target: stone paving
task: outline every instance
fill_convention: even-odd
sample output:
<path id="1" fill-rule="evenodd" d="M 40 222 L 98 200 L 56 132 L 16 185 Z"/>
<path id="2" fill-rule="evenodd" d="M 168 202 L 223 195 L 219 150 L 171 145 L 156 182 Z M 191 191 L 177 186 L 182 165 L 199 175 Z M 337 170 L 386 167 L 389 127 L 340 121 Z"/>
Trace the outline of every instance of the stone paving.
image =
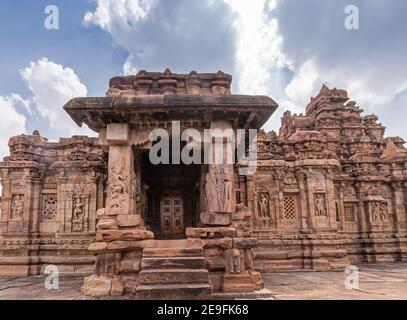
<path id="1" fill-rule="evenodd" d="M 346 273 L 341 271 L 314 272 L 310 271 L 282 272 L 263 274 L 266 288 L 272 291 L 275 299 L 280 300 L 316 300 L 323 299 L 336 300 L 351 299 L 364 300 L 381 299 L 390 300 L 394 299 L 407 300 L 407 263 L 400 263 L 396 264 L 359 264 L 359 290 L 349 290 L 345 288 Z M 66 277 L 59 280 L 60 290 L 50 292 L 44 288 L 44 277 L 38 275 L 37 277 L 13 278 L 0 278 L 0 300 L 83 300 L 88 298 L 81 295 L 79 290 L 83 282 L 83 278 L 73 277 Z"/>

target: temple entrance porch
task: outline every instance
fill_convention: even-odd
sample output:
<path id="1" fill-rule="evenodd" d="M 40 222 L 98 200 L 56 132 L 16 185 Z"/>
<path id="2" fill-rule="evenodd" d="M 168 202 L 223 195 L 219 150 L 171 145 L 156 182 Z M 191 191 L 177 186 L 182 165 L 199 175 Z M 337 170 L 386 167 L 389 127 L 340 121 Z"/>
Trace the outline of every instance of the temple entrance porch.
<path id="1" fill-rule="evenodd" d="M 141 177 L 144 193 L 144 208 L 142 208 L 143 218 L 147 228 L 151 230 L 154 234 L 156 239 L 181 239 L 186 238 L 185 232 L 186 228 L 197 226 L 199 221 L 199 209 L 201 165 L 187 165 L 183 164 L 175 165 L 153 165 L 149 159 L 149 152 L 142 153 Z"/>

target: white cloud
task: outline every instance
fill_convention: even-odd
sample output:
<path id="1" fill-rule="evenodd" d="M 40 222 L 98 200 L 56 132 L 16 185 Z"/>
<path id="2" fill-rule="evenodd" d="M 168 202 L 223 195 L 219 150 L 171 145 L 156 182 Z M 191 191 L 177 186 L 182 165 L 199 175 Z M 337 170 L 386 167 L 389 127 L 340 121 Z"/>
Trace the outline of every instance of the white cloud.
<path id="1" fill-rule="evenodd" d="M 139 22 L 147 18 L 151 10 L 156 4 L 156 0 L 97 0 L 97 7 L 95 12 L 86 12 L 84 19 L 84 24 L 88 25 L 92 24 L 100 26 L 100 28 L 113 34 L 124 31 L 131 32 L 135 25 Z M 126 43 L 121 43 L 121 45 L 126 46 Z"/>
<path id="2" fill-rule="evenodd" d="M 276 0 L 224 0 L 232 9 L 235 14 L 234 26 L 237 32 L 237 37 L 235 75 L 237 79 L 237 90 L 242 93 L 251 94 L 271 94 L 279 96 L 283 93 L 284 84 L 280 75 L 281 69 L 285 68 L 289 68 L 291 64 L 281 50 L 282 38 L 278 33 L 278 26 L 277 19 L 269 17 L 276 5 Z"/>
<path id="3" fill-rule="evenodd" d="M 344 28 L 345 17 L 344 10 L 349 3 L 345 0 L 330 1 L 318 0 L 301 1 L 295 0 L 209 0 L 195 1 L 173 0 L 95 0 L 95 11 L 86 13 L 84 23 L 89 26 L 95 25 L 111 34 L 115 44 L 127 50 L 129 54 L 123 66 L 123 74 L 134 74 L 141 69 L 160 71 L 168 67 L 174 71 L 183 72 L 192 70 L 212 72 L 221 69 L 234 75 L 234 91 L 239 93 L 256 94 L 267 94 L 280 103 L 280 108 L 267 125 L 267 129 L 279 129 L 278 115 L 287 109 L 297 112 L 303 112 L 311 96 L 315 96 L 323 83 L 327 82 L 329 86 L 347 90 L 351 98 L 357 101 L 366 111 L 382 114 L 389 127 L 391 118 L 384 115 L 397 101 L 398 111 L 407 86 L 405 57 L 407 53 L 407 29 L 404 24 L 407 2 L 403 0 L 393 0 L 391 6 L 384 5 L 384 0 L 356 0 L 360 15 L 360 30 L 349 31 Z M 407 128 L 399 133 L 407 136 Z"/>
<path id="4" fill-rule="evenodd" d="M 288 109 L 295 112 L 302 113 L 304 110 L 306 102 L 309 101 L 310 97 L 316 95 L 317 89 L 321 82 L 317 69 L 314 63 L 310 60 L 302 65 L 295 75 L 292 80 L 287 86 L 285 90 L 286 95 L 288 100 L 283 103 L 282 106 L 283 108 Z"/>
<path id="5" fill-rule="evenodd" d="M 222 1 L 206 0 L 193 1 L 175 0 L 94 0 L 96 6 L 95 10 L 86 13 L 83 20 L 84 24 L 89 27 L 93 25 L 98 27 L 107 32 L 112 36 L 114 43 L 127 51 L 129 55 L 123 66 L 123 74 L 133 74 L 141 69 L 159 71 L 164 71 L 167 67 L 176 72 L 188 72 L 192 70 L 210 72 L 217 71 L 221 69 L 227 72 L 233 71 L 235 52 L 234 43 L 235 31 L 231 24 L 232 14 L 229 6 Z"/>
<path id="6" fill-rule="evenodd" d="M 17 111 L 18 105 L 22 103 L 25 104 L 27 103 L 17 94 L 12 94 L 8 96 L 0 96 L 0 110 L 1 114 L 0 119 L 0 161 L 9 153 L 8 142 L 10 137 L 26 133 L 26 117 Z"/>
<path id="7" fill-rule="evenodd" d="M 83 97 L 87 95 L 87 89 L 73 70 L 69 68 L 65 68 L 61 65 L 48 60 L 47 58 L 43 58 L 35 62 L 31 62 L 30 66 L 20 71 L 22 77 L 26 82 L 33 95 L 31 99 L 33 105 L 41 117 L 47 119 L 50 128 L 54 131 L 57 136 L 68 136 L 78 134 L 82 134 L 95 135 L 89 128 L 78 128 L 73 121 L 63 109 L 64 104 L 74 97 Z"/>
<path id="8" fill-rule="evenodd" d="M 359 9 L 361 25 L 359 30 L 346 30 L 344 26 L 345 17 L 344 8 L 349 4 L 347 0 L 328 1 L 316 0 L 308 1 L 278 0 L 276 8 L 273 12 L 273 16 L 279 23 L 278 31 L 283 40 L 282 50 L 286 56 L 294 61 L 294 74 L 293 78 L 286 88 L 287 100 L 283 102 L 284 107 L 292 106 L 295 112 L 302 106 L 303 111 L 310 97 L 316 95 L 323 82 L 327 82 L 329 87 L 335 87 L 347 90 L 351 99 L 356 101 L 368 113 L 378 113 L 389 128 L 396 127 L 400 129 L 399 134 L 407 136 L 407 128 L 399 125 L 400 119 L 395 111 L 400 110 L 401 102 L 406 100 L 403 94 L 407 87 L 407 66 L 405 59 L 407 52 L 407 29 L 404 22 L 404 13 L 407 9 L 407 2 L 402 0 L 395 0 L 389 5 L 385 5 L 383 0 L 359 1 L 355 3 Z M 396 133 L 391 129 L 392 134 Z"/>

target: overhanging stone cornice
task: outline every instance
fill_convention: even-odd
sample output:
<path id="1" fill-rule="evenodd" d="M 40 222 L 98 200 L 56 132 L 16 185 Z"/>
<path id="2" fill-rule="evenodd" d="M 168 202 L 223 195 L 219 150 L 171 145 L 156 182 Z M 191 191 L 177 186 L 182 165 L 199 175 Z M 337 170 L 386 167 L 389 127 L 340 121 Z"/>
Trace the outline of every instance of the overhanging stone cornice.
<path id="1" fill-rule="evenodd" d="M 257 129 L 261 128 L 278 107 L 277 103 L 267 96 L 229 95 L 205 95 L 170 94 L 164 95 L 126 96 L 94 98 L 74 98 L 63 107 L 66 111 L 79 126 L 86 124 L 93 130 L 98 132 L 109 123 L 133 123 L 180 120 L 207 121 L 224 119 L 233 121 L 236 127 L 248 129 L 250 128 Z"/>

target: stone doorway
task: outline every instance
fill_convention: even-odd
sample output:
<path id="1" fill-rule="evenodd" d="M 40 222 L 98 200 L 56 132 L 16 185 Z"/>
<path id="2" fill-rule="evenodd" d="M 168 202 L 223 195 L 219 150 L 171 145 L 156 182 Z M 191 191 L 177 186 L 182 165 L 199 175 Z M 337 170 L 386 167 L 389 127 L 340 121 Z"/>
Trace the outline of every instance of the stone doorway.
<path id="1" fill-rule="evenodd" d="M 161 235 L 165 235 L 172 236 L 182 235 L 184 231 L 184 216 L 183 199 L 181 191 L 176 189 L 169 189 L 162 192 L 160 204 L 160 231 Z"/>
<path id="2" fill-rule="evenodd" d="M 166 240 L 167 239 L 181 239 L 186 238 L 185 231 L 187 227 L 197 227 L 199 220 L 199 209 L 201 169 L 201 165 L 187 165 L 183 164 L 173 165 L 174 164 L 166 165 L 162 164 L 158 165 L 153 165 L 150 161 L 148 155 L 148 151 L 142 155 L 141 173 L 143 188 L 145 191 L 145 207 L 143 211 L 143 219 L 146 225 L 154 234 L 156 239 Z"/>

